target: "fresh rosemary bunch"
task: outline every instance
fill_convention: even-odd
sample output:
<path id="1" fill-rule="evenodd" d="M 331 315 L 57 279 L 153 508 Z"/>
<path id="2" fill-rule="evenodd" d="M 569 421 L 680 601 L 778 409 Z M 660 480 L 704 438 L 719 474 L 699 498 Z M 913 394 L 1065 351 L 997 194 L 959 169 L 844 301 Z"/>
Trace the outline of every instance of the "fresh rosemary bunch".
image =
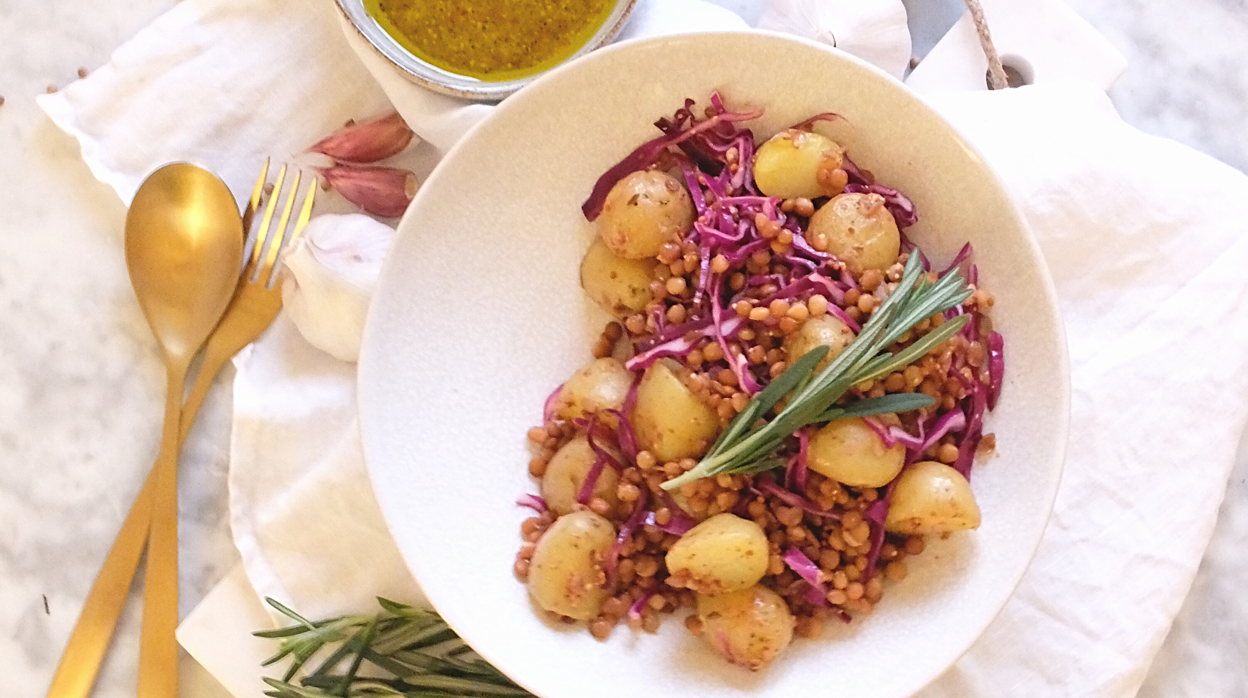
<path id="1" fill-rule="evenodd" d="M 281 680 L 265 678 L 270 690 L 264 694 L 276 698 L 492 698 L 528 697 L 532 695 L 480 658 L 451 630 L 438 614 L 379 598 L 384 613 L 373 615 L 355 615 L 311 622 L 270 597 L 265 601 L 297 624 L 277 630 L 254 632 L 255 636 L 282 640 L 277 654 L 262 663 L 266 667 L 291 656 L 294 660 Z M 315 669 L 292 684 L 295 675 L 316 655 L 325 655 Z M 366 661 L 370 666 L 361 671 Z"/>
<path id="2" fill-rule="evenodd" d="M 916 409 L 933 404 L 931 398 L 917 394 L 899 394 L 864 400 L 845 407 L 833 406 L 853 385 L 884 376 L 917 360 L 961 330 L 970 316 L 960 315 L 931 330 L 895 355 L 886 349 L 923 320 L 961 304 L 972 292 L 956 268 L 934 282 L 928 282 L 917 254 L 911 254 L 902 277 L 890 296 L 881 304 L 852 343 L 816 375 L 813 369 L 827 355 L 828 347 L 820 347 L 807 353 L 764 388 L 730 423 L 707 454 L 693 469 L 663 484 L 664 489 L 671 490 L 698 479 L 717 475 L 761 472 L 782 465 L 785 461 L 772 454 L 787 438 L 803 426 L 851 416 L 863 416 Z M 787 395 L 789 400 L 770 420 L 759 423 Z"/>

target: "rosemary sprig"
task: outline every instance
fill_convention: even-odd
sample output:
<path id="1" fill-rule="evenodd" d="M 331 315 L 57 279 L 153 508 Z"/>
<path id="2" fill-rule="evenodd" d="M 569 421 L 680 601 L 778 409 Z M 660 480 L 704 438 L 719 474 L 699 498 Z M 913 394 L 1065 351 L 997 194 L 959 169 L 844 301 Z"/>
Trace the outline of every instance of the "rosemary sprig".
<path id="1" fill-rule="evenodd" d="M 806 354 L 759 392 L 728 426 L 703 459 L 693 469 L 663 484 L 668 491 L 698 479 L 723 474 L 755 473 L 782 465 L 785 461 L 772 455 L 785 439 L 804 426 L 849 416 L 862 416 L 927 407 L 932 401 L 918 395 L 897 395 L 864 401 L 845 407 L 833 406 L 853 385 L 884 376 L 912 363 L 960 331 L 970 316 L 957 316 L 927 333 L 895 355 L 886 350 L 920 321 L 959 305 L 972 293 L 956 268 L 933 283 L 926 280 L 918 254 L 909 258 L 903 276 L 890 296 L 876 310 L 852 344 L 816 374 L 814 368 L 827 354 L 823 346 Z M 768 421 L 759 422 L 787 395 L 787 403 Z"/>
<path id="2" fill-rule="evenodd" d="M 353 615 L 312 622 L 273 599 L 265 599 L 276 610 L 295 621 L 295 625 L 275 630 L 255 632 L 256 636 L 282 640 L 277 653 L 262 664 L 267 667 L 289 656 L 294 660 L 282 679 L 264 678 L 270 690 L 264 694 L 273 698 L 524 698 L 532 695 L 480 658 L 448 627 L 438 614 L 379 598 L 383 612 L 375 615 Z M 295 676 L 312 657 L 326 653 L 326 657 L 313 671 L 292 682 Z"/>

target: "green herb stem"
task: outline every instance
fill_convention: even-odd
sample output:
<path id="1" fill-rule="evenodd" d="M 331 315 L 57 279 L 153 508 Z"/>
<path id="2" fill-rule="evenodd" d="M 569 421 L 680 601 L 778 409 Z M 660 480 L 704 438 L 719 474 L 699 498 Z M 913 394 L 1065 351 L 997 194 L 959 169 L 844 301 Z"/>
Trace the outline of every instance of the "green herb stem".
<path id="1" fill-rule="evenodd" d="M 279 652 L 263 664 L 267 666 L 289 656 L 294 660 L 282 679 L 265 678 L 271 698 L 387 697 L 398 698 L 518 698 L 532 696 L 488 663 L 464 653 L 471 651 L 436 613 L 378 598 L 383 612 L 376 615 L 353 615 L 312 622 L 272 599 L 266 599 L 271 606 L 297 623 L 282 629 L 255 632 L 256 636 L 280 640 Z M 295 676 L 311 658 L 324 652 L 328 655 L 314 671 L 293 682 Z M 392 678 L 378 678 L 378 671 L 390 674 Z M 366 663 L 373 669 L 363 671 Z"/>
<path id="2" fill-rule="evenodd" d="M 916 361 L 960 331 L 970 317 L 963 315 L 950 319 L 893 355 L 887 349 L 923 320 L 959 305 L 971 294 L 958 269 L 952 270 L 933 283 L 928 283 L 917 254 L 910 257 L 901 278 L 891 295 L 880 305 L 852 343 L 816 374 L 814 368 L 827 354 L 826 346 L 810 351 L 772 381 L 733 419 L 708 453 L 692 470 L 662 484 L 667 491 L 700 479 L 721 474 L 755 473 L 784 464 L 784 459 L 770 457 L 789 436 L 805 426 L 851 416 L 863 416 L 916 409 L 934 404 L 929 397 L 913 395 L 891 395 L 886 402 L 859 401 L 854 407 L 833 407 L 852 386 L 884 376 Z M 759 423 L 787 395 L 789 400 L 770 421 Z"/>

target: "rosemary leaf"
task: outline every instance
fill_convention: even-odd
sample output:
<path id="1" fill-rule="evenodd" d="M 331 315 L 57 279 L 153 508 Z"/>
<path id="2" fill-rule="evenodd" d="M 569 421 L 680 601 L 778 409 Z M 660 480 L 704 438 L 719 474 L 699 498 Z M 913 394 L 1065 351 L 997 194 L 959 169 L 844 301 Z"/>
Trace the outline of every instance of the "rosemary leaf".
<path id="1" fill-rule="evenodd" d="M 691 470 L 662 484 L 664 489 L 671 490 L 693 481 L 723 473 L 759 472 L 782 465 L 784 460 L 770 455 L 792 434 L 804 426 L 827 421 L 832 414 L 846 414 L 845 409 L 833 406 L 854 385 L 890 373 L 918 359 L 960 330 L 967 320 L 955 318 L 944 323 L 895 355 L 886 350 L 921 321 L 958 305 L 971 294 L 957 269 L 930 283 L 921 266 L 919 255 L 912 255 L 891 294 L 874 312 L 852 343 L 813 376 L 813 366 L 824 358 L 825 352 L 812 359 L 808 353 L 760 392 L 732 422 L 703 459 Z M 790 399 L 769 421 L 756 425 L 786 394 Z M 880 402 L 860 409 L 878 409 Z"/>
<path id="2" fill-rule="evenodd" d="M 319 689 L 307 688 L 296 686 L 285 681 L 280 681 L 265 677 L 264 682 L 275 690 L 271 692 L 266 692 L 266 694 L 275 698 L 324 698 L 331 695 Z"/>
<path id="3" fill-rule="evenodd" d="M 452 691 L 461 691 L 468 694 L 476 694 L 482 696 L 517 696 L 522 697 L 532 695 L 523 689 L 515 686 L 506 686 L 469 679 L 435 675 L 418 675 L 403 680 L 404 683 L 416 688 L 425 688 L 444 689 Z"/>
<path id="4" fill-rule="evenodd" d="M 771 469 L 784 466 L 788 460 L 771 454 L 762 458 L 746 463 L 738 468 L 726 471 L 729 474 L 754 474 L 764 472 Z"/>
<path id="5" fill-rule="evenodd" d="M 856 382 L 862 382 L 887 375 L 912 363 L 916 360 L 927 354 L 930 350 L 944 342 L 961 330 L 969 320 L 970 315 L 960 315 L 946 322 L 897 354 L 890 357 L 880 357 L 888 360 L 870 371 L 865 371 Z"/>
<path id="6" fill-rule="evenodd" d="M 470 654 L 471 650 L 446 624 L 437 613 L 378 598 L 382 612 L 376 616 L 354 615 L 313 622 L 303 618 L 288 608 L 270 600 L 274 608 L 299 624 L 279 631 L 262 631 L 264 635 L 281 641 L 281 647 L 276 659 L 292 656 L 292 663 L 282 680 L 265 678 L 269 690 L 264 694 L 276 698 L 512 698 L 531 696 L 495 668 Z M 324 649 L 333 649 L 318 668 L 295 683 L 293 679 L 311 657 Z M 350 656 L 351 660 L 344 673 L 334 673 L 335 668 Z M 379 678 L 379 672 L 387 672 L 392 678 Z M 373 668 L 369 671 L 363 671 L 365 663 Z"/>
<path id="7" fill-rule="evenodd" d="M 843 407 L 835 407 L 825 411 L 818 421 L 822 422 L 848 418 L 874 416 L 882 414 L 905 412 L 923 408 L 935 404 L 935 399 L 922 393 L 900 393 L 886 395 L 876 398 L 868 398 Z"/>

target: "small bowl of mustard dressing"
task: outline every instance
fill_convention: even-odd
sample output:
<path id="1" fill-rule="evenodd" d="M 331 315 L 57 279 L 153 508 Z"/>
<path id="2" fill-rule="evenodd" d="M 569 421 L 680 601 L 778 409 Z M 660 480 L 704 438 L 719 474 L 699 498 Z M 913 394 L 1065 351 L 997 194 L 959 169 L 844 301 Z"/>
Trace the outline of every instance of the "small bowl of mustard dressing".
<path id="1" fill-rule="evenodd" d="M 411 81 L 443 94 L 476 100 L 495 101 L 508 96 L 545 71 L 599 47 L 610 41 L 623 25 L 637 0 L 337 0 L 337 6 L 360 34 Z"/>

